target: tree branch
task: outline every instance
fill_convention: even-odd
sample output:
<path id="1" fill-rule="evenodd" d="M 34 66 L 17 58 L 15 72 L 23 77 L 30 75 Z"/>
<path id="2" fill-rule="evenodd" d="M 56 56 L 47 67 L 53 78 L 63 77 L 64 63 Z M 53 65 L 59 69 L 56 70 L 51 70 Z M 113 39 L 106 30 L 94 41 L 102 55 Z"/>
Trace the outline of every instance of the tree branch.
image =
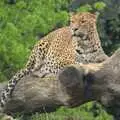
<path id="1" fill-rule="evenodd" d="M 108 112 L 112 113 L 117 118 L 116 109 L 118 110 L 119 108 L 120 94 L 120 49 L 115 52 L 113 56 L 109 58 L 103 64 L 102 62 L 102 67 L 97 64 L 96 64 L 95 70 L 93 73 L 94 66 L 92 65 L 88 65 L 93 69 L 89 70 L 86 74 L 87 64 L 86 67 L 73 65 L 67 67 L 63 70 L 61 71 L 57 77 L 55 76 L 48 77 L 44 78 L 40 78 L 32 74 L 28 76 L 27 76 L 19 82 L 18 83 L 13 92 L 13 94 L 8 103 L 6 106 L 4 111 L 7 113 L 11 113 L 20 112 L 29 113 L 37 111 L 44 111 L 44 107 L 50 108 L 56 107 L 54 108 L 61 106 L 61 105 L 70 107 L 74 107 L 82 104 L 88 101 L 96 100 L 102 104 L 107 108 L 109 107 Z M 97 65 L 99 69 L 96 69 Z M 0 89 L 1 91 L 1 86 Z"/>

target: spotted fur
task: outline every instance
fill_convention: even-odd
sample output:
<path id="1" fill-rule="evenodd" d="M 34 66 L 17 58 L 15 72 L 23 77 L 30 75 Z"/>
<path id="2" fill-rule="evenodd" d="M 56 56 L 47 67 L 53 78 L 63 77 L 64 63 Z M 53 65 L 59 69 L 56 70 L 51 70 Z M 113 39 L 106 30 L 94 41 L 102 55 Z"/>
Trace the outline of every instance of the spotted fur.
<path id="1" fill-rule="evenodd" d="M 59 72 L 59 70 L 70 64 L 75 64 L 76 62 L 89 63 L 99 62 L 98 58 L 97 57 L 103 56 L 102 60 L 104 60 L 107 58 L 103 51 L 98 35 L 96 27 L 96 16 L 90 13 L 77 13 L 79 14 L 72 15 L 71 20 L 70 26 L 61 28 L 57 30 L 50 33 L 39 41 L 34 47 L 32 51 L 31 55 L 27 63 L 25 68 L 21 70 L 17 73 L 13 77 L 9 82 L 5 90 L 3 91 L 1 99 L 1 104 L 2 110 L 9 99 L 18 81 L 22 79 L 25 76 L 29 74 L 38 70 L 40 71 L 39 76 L 39 77 L 43 77 L 47 74 L 51 73 L 55 74 Z M 78 59 L 79 56 L 79 61 Z"/>
<path id="2" fill-rule="evenodd" d="M 96 22 L 97 20 L 97 16 L 95 14 L 87 13 L 77 13 L 79 14 L 74 14 L 72 15 L 70 20 L 71 20 L 70 26 L 72 33 L 72 37 L 73 35 L 72 39 L 74 43 L 75 47 L 76 50 L 78 54 L 77 53 L 76 58 L 78 62 L 87 63 L 99 63 L 107 59 L 108 57 L 104 52 L 102 48 L 101 44 L 97 30 Z"/>

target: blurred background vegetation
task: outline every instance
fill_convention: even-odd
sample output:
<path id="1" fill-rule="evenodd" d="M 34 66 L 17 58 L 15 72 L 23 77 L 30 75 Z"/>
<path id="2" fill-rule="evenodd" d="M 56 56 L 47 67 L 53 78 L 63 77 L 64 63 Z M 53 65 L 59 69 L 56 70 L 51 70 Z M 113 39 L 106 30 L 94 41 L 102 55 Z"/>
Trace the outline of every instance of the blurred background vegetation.
<path id="1" fill-rule="evenodd" d="M 14 75 L 16 71 L 23 67 L 26 62 L 32 48 L 35 43 L 42 37 L 52 31 L 60 27 L 61 27 L 65 26 L 69 24 L 69 11 L 82 11 L 99 12 L 100 14 L 98 20 L 97 27 L 98 25 L 98 31 L 101 39 L 102 45 L 105 51 L 108 55 L 111 55 L 116 49 L 120 47 L 120 0 L 15 0 L 17 1 L 13 0 L 11 1 L 15 1 L 15 3 L 10 2 L 11 0 L 0 0 L 0 81 L 8 80 L 9 79 Z M 92 118 L 88 120 L 93 120 Z M 102 120 L 104 119 L 99 119 Z"/>

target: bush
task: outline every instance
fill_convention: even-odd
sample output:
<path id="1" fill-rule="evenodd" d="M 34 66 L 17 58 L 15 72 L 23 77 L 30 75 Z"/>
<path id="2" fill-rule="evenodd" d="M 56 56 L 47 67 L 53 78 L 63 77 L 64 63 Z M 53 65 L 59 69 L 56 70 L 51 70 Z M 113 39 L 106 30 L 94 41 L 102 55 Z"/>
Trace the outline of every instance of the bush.
<path id="1" fill-rule="evenodd" d="M 0 51 L 0 80 L 5 80 L 10 78 L 18 69 L 22 68 L 27 60 L 27 59 L 34 44 L 44 35 L 56 28 L 59 27 L 66 25 L 68 21 L 68 14 L 66 10 L 71 0 L 57 0 L 59 1 L 53 0 L 47 0 L 49 1 L 41 0 L 31 0 L 33 1 L 25 0 L 18 0 L 15 4 L 9 5 L 11 4 L 4 3 L 4 0 L 2 0 L 0 4 L 0 46 L 1 44 Z"/>

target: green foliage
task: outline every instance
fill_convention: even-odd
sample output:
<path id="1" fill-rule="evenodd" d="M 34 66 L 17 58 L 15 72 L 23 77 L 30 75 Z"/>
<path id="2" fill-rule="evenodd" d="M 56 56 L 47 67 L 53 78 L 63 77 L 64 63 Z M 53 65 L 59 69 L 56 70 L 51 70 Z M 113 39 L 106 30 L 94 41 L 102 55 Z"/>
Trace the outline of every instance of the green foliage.
<path id="1" fill-rule="evenodd" d="M 87 4 L 84 4 L 86 5 L 81 6 L 76 10 L 79 12 L 86 12 L 94 10 L 93 9 L 91 5 Z"/>
<path id="2" fill-rule="evenodd" d="M 101 1 L 102 2 L 95 2 L 93 5 L 93 7 L 97 10 L 103 10 L 106 6 L 106 4 L 105 3 Z"/>
<path id="3" fill-rule="evenodd" d="M 63 107 L 62 107 L 55 112 L 47 113 L 40 114 L 38 113 L 35 114 L 30 117 L 29 115 L 26 119 L 27 120 L 113 120 L 113 117 L 112 116 L 107 114 L 103 109 L 102 111 L 102 106 L 101 106 L 98 104 L 97 103 L 97 107 L 94 111 L 94 107 L 93 109 L 91 105 L 93 104 L 90 101 L 89 103 L 81 105 L 80 107 L 72 108 L 68 108 L 70 109 Z M 21 117 L 23 116 L 19 117 L 20 120 L 24 120 L 25 119 Z"/>
<path id="4" fill-rule="evenodd" d="M 33 46 L 38 40 L 41 37 L 49 32 L 53 29 L 66 25 L 68 21 L 68 13 L 64 10 L 66 10 L 68 5 L 71 0 L 57 0 L 59 1 L 53 0 L 47 0 L 49 1 L 41 0 L 31 0 L 33 1 L 25 0 L 19 0 L 15 3 L 17 4 L 10 5 L 4 2 L 4 0 L 1 0 L 0 5 L 0 62 L 0 81 L 8 79 L 19 69 L 23 67 Z"/>
<path id="5" fill-rule="evenodd" d="M 108 38 L 108 39 L 110 42 L 110 44 L 107 44 L 106 47 L 106 51 L 109 52 L 111 52 L 107 49 L 110 48 L 112 49 L 111 53 L 113 53 L 116 49 L 120 47 L 120 15 L 118 14 L 117 16 L 106 21 L 105 27 Z"/>
<path id="6" fill-rule="evenodd" d="M 96 2 L 92 4 L 88 4 L 88 3 L 81 6 L 76 10 L 79 12 L 86 12 L 95 11 L 93 12 L 98 11 L 105 10 L 103 9 L 107 6 L 106 5 L 104 2 L 100 1 L 101 2 Z"/>

